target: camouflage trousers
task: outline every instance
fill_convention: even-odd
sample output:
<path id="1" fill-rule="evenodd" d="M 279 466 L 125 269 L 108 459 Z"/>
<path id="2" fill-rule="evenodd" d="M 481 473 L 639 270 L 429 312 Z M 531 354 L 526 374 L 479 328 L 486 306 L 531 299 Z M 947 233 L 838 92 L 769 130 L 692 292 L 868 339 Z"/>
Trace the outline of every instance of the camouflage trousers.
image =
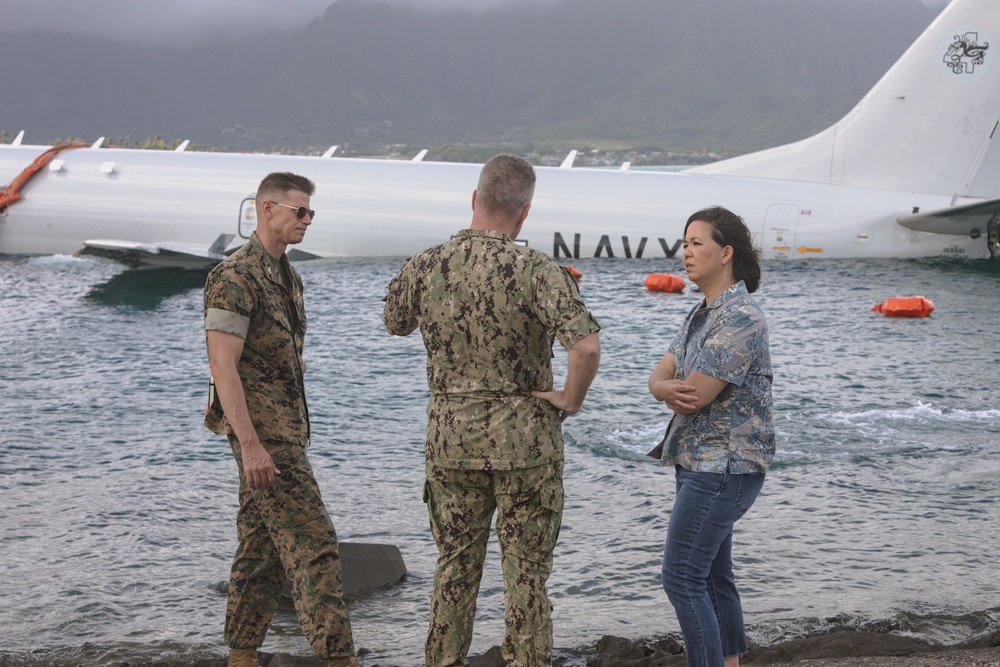
<path id="1" fill-rule="evenodd" d="M 355 654 L 347 609 L 344 601 L 340 558 L 335 530 L 324 505 L 303 446 L 280 442 L 263 443 L 280 472 L 271 488 L 253 492 L 246 484 L 240 446 L 234 435 L 229 437 L 238 466 L 240 482 L 237 521 L 238 548 L 231 567 L 224 637 L 229 648 L 259 648 L 263 642 L 287 578 L 291 583 L 292 596 L 302 630 L 316 654 L 325 659 Z"/>
<path id="2" fill-rule="evenodd" d="M 445 469 L 427 463 L 424 499 L 428 506 L 431 529 L 439 551 L 433 585 L 429 630 L 425 646 L 425 660 L 428 667 L 466 666 L 466 657 L 471 644 L 476 604 L 493 514 L 497 512 L 496 531 L 501 551 L 506 631 L 501 651 L 507 666 L 533 667 L 550 665 L 552 648 L 552 606 L 547 594 L 546 582 L 551 572 L 553 550 L 559 534 L 563 509 L 562 460 L 523 470 L 496 471 Z"/>

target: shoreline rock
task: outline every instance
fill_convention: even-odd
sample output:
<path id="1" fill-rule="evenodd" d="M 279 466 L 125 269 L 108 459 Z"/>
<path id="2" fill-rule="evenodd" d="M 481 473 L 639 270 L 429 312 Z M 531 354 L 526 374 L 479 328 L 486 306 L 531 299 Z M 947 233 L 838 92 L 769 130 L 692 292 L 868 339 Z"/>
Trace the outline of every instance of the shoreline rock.
<path id="1" fill-rule="evenodd" d="M 781 665 L 787 667 L 1000 667 L 1000 626 L 959 644 L 946 646 L 931 644 L 916 638 L 866 630 L 845 630 L 790 640 L 769 646 L 751 644 L 749 653 L 741 659 L 741 665 L 760 667 Z M 597 642 L 593 649 L 557 649 L 552 662 L 557 665 L 585 665 L 589 667 L 686 667 L 686 659 L 680 642 L 674 637 L 635 639 L 606 635 Z M 312 656 L 299 656 L 261 651 L 259 655 L 261 667 L 325 667 L 325 661 Z M 199 660 L 185 665 L 169 662 L 118 663 L 116 667 L 226 667 L 225 658 Z M 505 667 L 499 647 L 495 646 L 482 655 L 470 657 L 470 667 Z M 419 665 L 401 666 L 362 648 L 358 655 L 364 667 L 419 667 Z"/>

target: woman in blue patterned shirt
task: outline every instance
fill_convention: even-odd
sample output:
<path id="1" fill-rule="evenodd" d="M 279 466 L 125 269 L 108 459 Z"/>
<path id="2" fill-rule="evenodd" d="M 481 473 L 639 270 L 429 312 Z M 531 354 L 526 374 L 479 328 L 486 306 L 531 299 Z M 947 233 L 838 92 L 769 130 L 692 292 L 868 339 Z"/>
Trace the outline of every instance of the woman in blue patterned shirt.
<path id="1" fill-rule="evenodd" d="M 732 528 L 755 501 L 775 452 L 771 387 L 772 380 L 767 325 L 762 311 L 749 294 L 757 290 L 760 278 L 759 252 L 753 247 L 749 230 L 739 216 L 719 206 L 695 212 L 685 226 L 683 262 L 689 279 L 697 285 L 705 298 L 691 310 L 682 328 L 649 378 L 649 392 L 675 413 L 662 443 L 650 454 L 676 469 L 676 495 L 669 522 L 662 568 L 662 582 L 682 630 L 689 667 L 736 667 L 747 648 L 741 604 L 732 573 Z"/>

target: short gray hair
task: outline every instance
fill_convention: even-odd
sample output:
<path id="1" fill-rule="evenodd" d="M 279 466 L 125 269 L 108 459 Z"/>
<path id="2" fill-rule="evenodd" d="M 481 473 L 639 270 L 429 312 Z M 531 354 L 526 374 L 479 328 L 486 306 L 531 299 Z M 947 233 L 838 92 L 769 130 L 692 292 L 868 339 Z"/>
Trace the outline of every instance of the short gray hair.
<path id="1" fill-rule="evenodd" d="M 257 192 L 257 200 L 260 201 L 270 194 L 279 192 L 284 195 L 291 191 L 297 191 L 302 192 L 311 197 L 315 190 L 315 185 L 309 178 L 289 172 L 272 172 L 266 176 L 259 185 Z"/>
<path id="2" fill-rule="evenodd" d="M 500 154 L 491 158 L 484 166 L 481 172 L 477 188 L 476 205 L 484 208 L 487 213 L 503 215 L 510 218 L 519 217 L 524 207 L 532 202 L 536 178 L 534 170 L 529 162 L 517 156 L 509 154 Z"/>

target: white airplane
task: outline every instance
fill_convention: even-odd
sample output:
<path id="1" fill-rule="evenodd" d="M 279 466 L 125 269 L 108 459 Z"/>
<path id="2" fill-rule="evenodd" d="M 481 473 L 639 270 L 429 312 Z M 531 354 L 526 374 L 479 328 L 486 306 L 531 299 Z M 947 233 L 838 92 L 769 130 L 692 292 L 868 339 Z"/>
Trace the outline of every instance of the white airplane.
<path id="1" fill-rule="evenodd" d="M 850 113 L 829 129 L 795 143 L 675 173 L 572 168 L 573 153 L 560 168 L 539 168 L 534 204 L 520 241 L 558 258 L 611 257 L 632 259 L 675 256 L 680 249 L 683 225 L 689 214 L 707 205 L 723 205 L 745 217 L 767 259 L 830 258 L 948 257 L 978 259 L 991 257 L 986 237 L 1000 219 L 1000 15 L 995 0 L 954 0 Z M 245 241 L 255 226 L 252 190 L 270 171 L 292 171 L 310 177 L 318 186 L 311 203 L 318 217 L 292 258 L 407 255 L 443 241 L 468 224 L 470 199 L 481 165 L 411 161 L 390 161 L 330 157 L 259 155 L 108 149 L 97 143 L 42 156 L 50 147 L 21 145 L 22 137 L 0 148 L 0 183 L 12 183 L 0 196 L 0 254 L 50 254 L 84 252 L 112 257 L 136 266 L 211 266 Z"/>

